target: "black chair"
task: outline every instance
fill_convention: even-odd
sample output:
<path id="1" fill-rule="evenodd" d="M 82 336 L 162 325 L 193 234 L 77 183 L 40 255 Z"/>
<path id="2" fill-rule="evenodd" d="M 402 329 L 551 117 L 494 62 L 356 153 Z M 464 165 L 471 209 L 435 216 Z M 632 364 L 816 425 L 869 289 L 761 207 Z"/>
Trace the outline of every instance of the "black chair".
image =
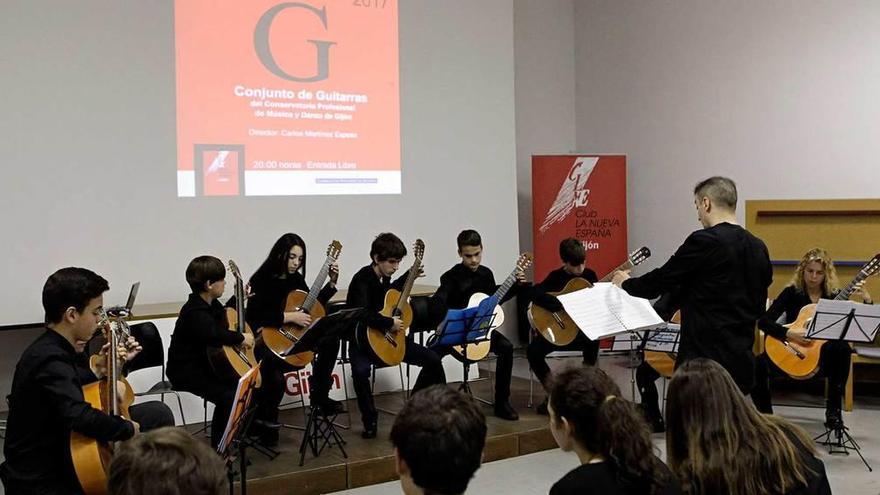
<path id="1" fill-rule="evenodd" d="M 154 323 L 146 322 L 130 325 L 131 334 L 136 339 L 143 349 L 137 356 L 126 364 L 124 371 L 128 373 L 138 370 L 160 367 L 161 371 L 161 379 L 147 390 L 135 393 L 136 397 L 159 395 L 164 403 L 164 394 L 173 394 L 177 399 L 182 423 L 186 424 L 182 403 L 179 393 L 173 389 L 165 374 L 165 347 L 158 329 Z"/>

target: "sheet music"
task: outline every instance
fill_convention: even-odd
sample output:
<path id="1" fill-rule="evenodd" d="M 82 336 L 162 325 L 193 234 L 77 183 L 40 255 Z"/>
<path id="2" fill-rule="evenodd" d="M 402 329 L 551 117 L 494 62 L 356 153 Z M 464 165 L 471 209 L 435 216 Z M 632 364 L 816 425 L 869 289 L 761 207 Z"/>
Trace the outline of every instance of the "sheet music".
<path id="1" fill-rule="evenodd" d="M 807 332 L 807 338 L 827 340 L 838 340 L 846 323 L 847 315 L 855 308 L 853 320 L 843 340 L 849 342 L 869 343 L 873 341 L 880 324 L 880 305 L 868 305 L 847 300 L 843 301 L 820 299 L 816 308 L 815 314 Z"/>
<path id="2" fill-rule="evenodd" d="M 660 325 L 664 323 L 647 299 L 633 297 L 613 284 L 599 282 L 592 287 L 557 296 L 568 314 L 586 336 L 592 340 L 596 340 L 631 330 L 636 331 Z"/>
<path id="3" fill-rule="evenodd" d="M 680 325 L 672 323 L 670 323 L 650 332 L 645 342 L 644 350 L 648 351 L 652 351 L 672 353 L 677 353 L 678 349 L 680 333 Z"/>

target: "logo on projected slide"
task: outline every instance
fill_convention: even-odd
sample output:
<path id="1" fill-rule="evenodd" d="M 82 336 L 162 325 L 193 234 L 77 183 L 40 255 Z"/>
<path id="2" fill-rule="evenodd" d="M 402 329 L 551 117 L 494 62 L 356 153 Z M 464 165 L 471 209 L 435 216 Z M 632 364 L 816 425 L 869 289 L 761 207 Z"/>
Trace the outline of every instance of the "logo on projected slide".
<path id="1" fill-rule="evenodd" d="M 298 82 L 315 82 L 327 79 L 330 73 L 330 48 L 336 42 L 317 40 L 306 40 L 315 46 L 316 58 L 316 73 L 311 76 L 298 76 L 291 74 L 280 67 L 272 52 L 270 42 L 270 31 L 275 18 L 283 11 L 287 9 L 302 9 L 312 14 L 320 20 L 325 31 L 328 26 L 326 7 L 318 8 L 304 3 L 294 2 L 289 2 L 276 5 L 265 12 L 258 21 L 254 31 L 254 45 L 256 53 L 261 63 L 271 72 L 281 78 Z"/>
<path id="2" fill-rule="evenodd" d="M 587 207 L 590 191 L 587 187 L 588 180 L 600 157 L 579 157 L 575 161 L 562 183 L 556 197 L 540 227 L 542 233 L 547 231 L 553 224 L 563 221 L 575 207 Z"/>
<path id="3" fill-rule="evenodd" d="M 196 194 L 202 196 L 234 196 L 242 194 L 244 178 L 244 150 L 242 146 L 234 145 L 196 145 L 195 150 Z"/>

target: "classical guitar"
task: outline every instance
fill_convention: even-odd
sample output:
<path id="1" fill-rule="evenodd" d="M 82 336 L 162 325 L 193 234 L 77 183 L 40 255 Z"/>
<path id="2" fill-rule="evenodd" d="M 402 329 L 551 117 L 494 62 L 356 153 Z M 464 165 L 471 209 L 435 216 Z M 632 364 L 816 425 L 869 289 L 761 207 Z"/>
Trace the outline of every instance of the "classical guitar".
<path id="1" fill-rule="evenodd" d="M 819 371 L 819 361 L 822 347 L 826 340 L 812 340 L 805 346 L 792 341 L 783 341 L 767 335 L 765 339 L 765 351 L 767 355 L 776 366 L 793 378 L 798 379 L 809 379 Z M 835 300 L 848 300 L 859 283 L 880 270 L 880 252 L 861 268 L 853 280 L 836 295 Z M 790 324 L 786 325 L 787 328 L 805 331 L 809 326 L 818 304 L 808 304 L 801 309 L 796 320 Z"/>
<path id="2" fill-rule="evenodd" d="M 499 303 L 517 281 L 516 275 L 530 266 L 533 260 L 533 253 L 527 252 L 520 255 L 516 262 L 516 266 L 492 296 L 482 293 L 475 293 L 470 297 L 466 308 L 478 308 L 477 315 L 494 315 L 494 317 L 480 318 L 477 328 L 472 328 L 471 332 L 488 326 L 489 330 L 486 334 L 486 339 L 477 343 L 467 345 L 466 356 L 464 346 L 453 346 L 451 354 L 459 360 L 478 361 L 486 357 L 489 353 L 491 344 L 490 340 L 491 332 L 501 326 L 504 321 L 504 313 Z"/>
<path id="3" fill-rule="evenodd" d="M 114 415 L 130 419 L 128 409 L 134 399 L 134 393 L 127 381 L 122 376 L 122 362 L 118 353 L 119 343 L 125 343 L 129 334 L 127 323 L 120 317 L 105 324 L 105 333 L 109 346 L 108 352 L 106 356 L 107 372 L 105 377 L 83 387 L 84 400 L 93 407 L 109 415 Z M 113 451 L 109 444 L 76 432 L 71 432 L 71 456 L 77 477 L 85 493 L 89 495 L 107 493 L 108 470 Z"/>
<path id="4" fill-rule="evenodd" d="M 219 348 L 208 350 L 212 365 L 219 376 L 230 379 L 238 379 L 246 373 L 257 364 L 253 348 L 246 350 L 239 346 L 223 346 Z M 235 308 L 226 308 L 229 330 L 243 334 L 253 334 L 244 317 L 245 313 L 245 302 L 246 298 L 242 276 L 237 265 L 233 260 L 228 260 L 228 267 L 235 279 Z M 257 388 L 261 383 L 261 377 L 257 377 Z"/>
<path id="5" fill-rule="evenodd" d="M 313 323 L 318 319 L 326 315 L 326 310 L 317 298 L 329 275 L 331 265 L 338 260 L 342 247 L 340 241 L 334 240 L 328 246 L 325 260 L 308 293 L 301 290 L 294 290 L 288 294 L 284 308 L 284 312 L 291 312 L 302 311 L 310 315 Z M 292 323 L 284 323 L 281 328 L 263 327 L 261 335 L 264 344 L 274 353 L 289 364 L 295 367 L 303 367 L 311 362 L 314 354 L 311 350 L 291 355 L 286 355 L 287 351 L 304 336 L 309 329 Z"/>
<path id="6" fill-rule="evenodd" d="M 393 331 L 389 328 L 384 330 L 370 327 L 366 328 L 366 339 L 375 357 L 388 366 L 393 366 L 402 362 L 405 354 L 407 332 L 412 322 L 413 314 L 409 301 L 409 296 L 416 279 L 421 271 L 425 245 L 421 239 L 416 239 L 413 248 L 414 260 L 410 268 L 402 290 L 390 289 L 385 294 L 384 305 L 379 314 L 388 317 L 398 317 L 403 321 L 399 331 Z"/>
<path id="7" fill-rule="evenodd" d="M 553 312 L 534 304 L 530 304 L 528 314 L 532 327 L 542 336 L 550 342 L 558 346 L 564 346 L 570 344 L 577 336 L 580 330 L 564 310 Z M 607 274 L 600 282 L 606 282 L 610 280 L 614 272 L 620 270 L 627 270 L 643 262 L 651 256 L 650 250 L 645 246 L 629 254 L 625 262 Z M 565 294 L 593 286 L 585 278 L 577 277 L 570 280 L 561 291 L 548 293 L 554 296 Z"/>

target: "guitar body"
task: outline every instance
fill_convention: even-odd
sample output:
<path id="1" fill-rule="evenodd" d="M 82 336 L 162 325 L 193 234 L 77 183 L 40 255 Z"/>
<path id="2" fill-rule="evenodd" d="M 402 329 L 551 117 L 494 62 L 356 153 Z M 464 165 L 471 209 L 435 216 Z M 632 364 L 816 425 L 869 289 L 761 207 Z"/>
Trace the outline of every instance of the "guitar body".
<path id="1" fill-rule="evenodd" d="M 366 333 L 367 341 L 376 359 L 389 366 L 393 366 L 402 362 L 405 354 L 406 344 L 406 336 L 413 319 L 412 308 L 408 302 L 404 302 L 401 306 L 401 310 L 398 316 L 403 322 L 400 331 L 396 332 L 367 328 Z M 384 316 L 391 318 L 400 301 L 402 293 L 395 289 L 389 289 L 385 295 L 384 308 L 379 312 Z"/>
<path id="2" fill-rule="evenodd" d="M 76 432 L 71 432 L 71 457 L 76 474 L 82 488 L 87 495 L 102 495 L 108 493 L 107 487 L 109 467 L 112 456 L 112 452 L 108 444 Z M 110 400 L 106 380 L 101 380 L 87 385 L 83 387 L 84 400 L 96 409 L 105 411 L 109 410 L 108 404 Z M 120 409 L 121 415 L 128 419 L 128 407 L 134 402 L 134 393 L 129 383 L 123 378 L 122 382 L 125 386 L 124 394 L 121 400 Z"/>
<path id="3" fill-rule="evenodd" d="M 772 362 L 783 371 L 793 378 L 798 379 L 809 379 L 819 371 L 819 361 L 824 340 L 812 340 L 809 345 L 804 346 L 791 341 L 788 342 L 789 348 L 780 340 L 767 336 L 765 340 L 765 352 Z M 816 304 L 808 304 L 801 309 L 796 320 L 787 326 L 787 328 L 806 329 L 816 310 Z M 792 348 L 797 349 L 804 357 L 800 358 Z"/>
<path id="4" fill-rule="evenodd" d="M 476 344 L 467 344 L 467 356 L 464 355 L 464 346 L 452 346 L 452 354 L 457 360 L 477 361 L 481 360 L 487 356 L 490 351 L 491 343 L 491 332 L 502 325 L 504 321 L 504 312 L 500 305 L 496 305 L 493 309 L 494 318 L 492 321 L 492 326 L 486 336 L 486 340 Z M 467 308 L 477 307 L 484 300 L 490 297 L 483 293 L 475 293 L 470 297 Z"/>
<path id="5" fill-rule="evenodd" d="M 212 352 L 209 348 L 209 355 L 214 368 L 218 375 L 224 378 L 237 380 L 257 364 L 257 360 L 252 349 L 244 350 L 236 346 L 224 346 Z M 232 308 L 226 308 L 229 325 L 229 331 L 236 332 L 236 328 L 238 324 L 238 313 Z M 243 329 L 245 333 L 253 334 L 250 328 L 246 323 Z M 260 388 L 261 383 L 261 376 L 258 374 L 256 387 Z"/>
<path id="6" fill-rule="evenodd" d="M 657 373 L 666 378 L 671 378 L 674 372 L 675 368 L 676 355 L 668 352 L 650 351 L 645 350 L 644 353 L 644 359 Z M 676 311 L 670 320 L 670 323 L 681 324 L 681 316 L 680 311 Z"/>
<path id="7" fill-rule="evenodd" d="M 564 310 L 559 311 L 555 313 L 536 305 L 531 304 L 528 312 L 533 328 L 547 340 L 557 346 L 566 346 L 574 340 L 580 332 L 579 328 Z M 549 293 L 556 296 L 592 287 L 591 283 L 584 278 L 578 277 L 570 280 L 561 291 Z"/>
<path id="8" fill-rule="evenodd" d="M 308 351 L 283 357 L 281 355 L 285 352 L 295 343 L 301 339 L 308 329 L 291 323 L 285 323 L 281 328 L 263 327 L 261 335 L 263 342 L 271 351 L 293 367 L 301 368 L 309 364 L 313 360 L 314 352 Z M 307 292 L 299 290 L 289 292 L 285 306 L 285 312 L 296 311 L 300 309 L 308 296 Z M 308 313 L 314 321 L 326 315 L 325 309 L 321 303 L 316 301 Z"/>

